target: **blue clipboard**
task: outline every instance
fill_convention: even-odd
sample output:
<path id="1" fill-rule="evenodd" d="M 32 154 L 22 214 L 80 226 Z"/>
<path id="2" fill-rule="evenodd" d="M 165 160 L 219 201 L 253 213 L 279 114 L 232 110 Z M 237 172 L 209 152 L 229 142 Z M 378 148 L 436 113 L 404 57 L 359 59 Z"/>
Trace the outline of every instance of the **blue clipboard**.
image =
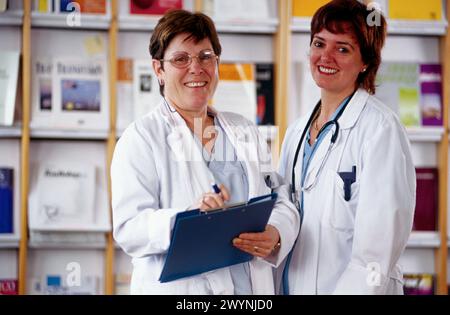
<path id="1" fill-rule="evenodd" d="M 249 261 L 254 257 L 242 251 L 233 246 L 232 240 L 243 232 L 264 232 L 278 194 L 274 193 L 254 198 L 245 203 L 209 212 L 200 212 L 198 209 L 179 213 L 176 217 L 170 245 L 164 266 L 159 281 L 163 283 L 225 267 Z"/>

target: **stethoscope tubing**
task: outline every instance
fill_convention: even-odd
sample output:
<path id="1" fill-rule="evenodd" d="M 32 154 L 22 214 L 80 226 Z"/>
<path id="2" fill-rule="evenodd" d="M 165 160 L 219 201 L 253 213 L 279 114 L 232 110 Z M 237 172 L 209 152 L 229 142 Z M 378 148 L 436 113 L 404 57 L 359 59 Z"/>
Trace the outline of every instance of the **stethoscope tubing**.
<path id="1" fill-rule="evenodd" d="M 313 120 L 319 109 L 321 105 L 321 100 L 319 100 L 314 109 L 303 131 L 295 151 L 294 159 L 292 169 L 291 180 L 291 194 L 292 200 L 296 203 L 298 202 L 296 195 L 295 178 L 295 169 L 298 159 L 301 147 L 305 139 L 306 134 L 311 126 Z M 341 116 L 354 95 L 355 93 L 354 91 L 348 98 L 343 106 L 337 114 L 335 118 L 325 123 L 319 131 L 316 138 L 318 138 L 324 130 L 331 125 L 335 125 L 336 130 L 334 132 L 331 138 L 331 145 L 334 145 L 336 141 L 339 134 L 339 125 L 338 120 Z M 296 204 L 298 208 L 300 206 Z"/>

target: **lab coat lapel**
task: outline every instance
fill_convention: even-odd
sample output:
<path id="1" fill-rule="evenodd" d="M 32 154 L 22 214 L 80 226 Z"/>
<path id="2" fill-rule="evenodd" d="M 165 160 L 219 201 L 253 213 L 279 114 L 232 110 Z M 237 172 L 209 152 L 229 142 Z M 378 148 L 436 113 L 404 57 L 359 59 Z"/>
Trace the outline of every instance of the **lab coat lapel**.
<path id="1" fill-rule="evenodd" d="M 327 153 L 330 146 L 331 138 L 336 127 L 332 127 L 332 129 L 326 133 L 323 139 L 317 148 L 311 160 L 305 175 L 304 187 L 310 186 L 316 179 L 320 174 L 318 174 L 320 170 L 322 164 L 325 158 Z M 303 153 L 302 156 L 303 158 Z"/>
<path id="2" fill-rule="evenodd" d="M 340 128 L 336 143 L 333 145 L 332 150 L 336 148 L 340 143 L 343 130 L 345 130 L 353 127 L 358 119 L 367 102 L 369 95 L 364 89 L 358 89 L 347 106 L 342 115 L 338 121 Z M 327 133 L 314 154 L 310 162 L 305 178 L 304 187 L 310 186 L 319 175 L 320 168 L 323 161 L 326 157 L 327 152 L 330 146 L 331 138 L 336 129 L 334 125 L 331 130 L 327 132 Z"/>
<path id="3" fill-rule="evenodd" d="M 256 126 L 252 126 L 248 125 L 244 127 L 242 126 L 230 124 L 224 116 L 218 113 L 217 116 L 224 129 L 226 135 L 235 149 L 238 160 L 245 164 L 248 177 L 249 191 L 249 198 L 251 198 L 259 195 L 260 187 L 260 180 L 258 180 L 260 173 L 258 150 L 258 137 L 256 129 Z"/>
<path id="4" fill-rule="evenodd" d="M 365 90 L 360 88 L 358 89 L 353 97 L 347 106 L 340 119 L 339 120 L 339 125 L 341 130 L 349 129 L 353 127 L 356 123 L 360 115 L 366 106 L 369 95 Z"/>
<path id="5" fill-rule="evenodd" d="M 184 119 L 178 114 L 173 107 L 169 109 L 170 104 L 165 104 L 162 102 L 159 107 L 160 113 L 171 128 L 171 132 L 167 138 L 168 144 L 172 152 L 172 158 L 179 163 L 183 175 L 180 179 L 184 179 L 186 184 L 186 190 L 190 195 L 192 204 L 194 204 L 196 201 L 202 194 L 211 190 L 210 186 L 214 179 L 213 175 L 204 162 L 201 150 L 195 143 L 195 141 Z"/>

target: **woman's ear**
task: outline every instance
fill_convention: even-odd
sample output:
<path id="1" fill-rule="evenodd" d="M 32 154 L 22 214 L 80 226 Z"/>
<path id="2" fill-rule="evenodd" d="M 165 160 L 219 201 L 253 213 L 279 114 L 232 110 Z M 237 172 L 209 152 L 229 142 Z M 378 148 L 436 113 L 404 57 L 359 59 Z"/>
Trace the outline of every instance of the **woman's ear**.
<path id="1" fill-rule="evenodd" d="M 366 64 L 362 66 L 364 67 L 361 69 L 361 73 L 365 73 L 367 70 L 369 66 L 370 65 Z"/>
<path id="2" fill-rule="evenodd" d="M 164 84 L 163 75 L 164 71 L 161 64 L 161 61 L 154 59 L 152 59 L 152 65 L 154 72 L 156 75 L 158 79 L 160 85 L 162 85 Z"/>

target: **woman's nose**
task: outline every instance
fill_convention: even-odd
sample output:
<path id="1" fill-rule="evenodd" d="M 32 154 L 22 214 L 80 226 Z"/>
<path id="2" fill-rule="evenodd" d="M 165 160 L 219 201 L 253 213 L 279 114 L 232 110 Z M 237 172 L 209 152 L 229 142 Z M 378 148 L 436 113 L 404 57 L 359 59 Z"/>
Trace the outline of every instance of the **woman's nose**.
<path id="1" fill-rule="evenodd" d="M 189 71 L 194 74 L 197 74 L 203 72 L 203 69 L 200 63 L 199 58 L 193 56 L 191 64 L 189 66 Z"/>
<path id="2" fill-rule="evenodd" d="M 322 61 L 327 61 L 332 60 L 333 57 L 332 52 L 330 49 L 324 49 L 321 53 L 320 57 Z"/>

